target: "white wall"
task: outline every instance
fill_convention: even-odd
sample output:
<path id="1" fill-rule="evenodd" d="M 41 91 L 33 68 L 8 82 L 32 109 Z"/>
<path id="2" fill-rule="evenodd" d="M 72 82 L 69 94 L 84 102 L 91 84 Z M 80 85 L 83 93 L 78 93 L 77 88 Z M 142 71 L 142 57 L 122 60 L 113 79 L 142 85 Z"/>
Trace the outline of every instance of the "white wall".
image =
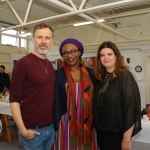
<path id="1" fill-rule="evenodd" d="M 1 51 L 0 56 L 0 65 L 4 65 L 5 67 L 5 71 L 6 73 L 10 72 L 11 73 L 14 66 L 14 60 L 18 60 L 27 54 L 21 54 L 17 53 L 19 54 L 15 53 L 2 53 Z"/>
<path id="2" fill-rule="evenodd" d="M 14 60 L 18 60 L 26 55 L 27 54 L 21 54 L 11 53 L 10 56 L 10 71 L 12 72 L 14 65 Z"/>
<path id="3" fill-rule="evenodd" d="M 20 48 L 20 49 L 16 46 L 1 45 L 0 43 L 0 65 L 4 65 L 5 67 L 5 72 L 10 72 L 10 73 L 12 72 L 13 64 L 13 59 L 16 60 L 20 59 L 20 58 L 26 54 L 26 49 L 24 48 Z M 16 55 L 15 59 L 12 57 Z"/>
<path id="4" fill-rule="evenodd" d="M 124 57 L 124 61 L 129 68 L 129 69 L 135 78 L 139 87 L 141 98 L 141 107 L 144 108 L 146 103 L 146 83 L 145 68 L 146 64 L 145 57 L 146 59 L 145 52 L 140 48 L 136 48 L 134 49 L 133 47 L 133 50 L 121 50 L 121 53 Z M 142 71 L 140 72 L 136 72 L 135 69 L 136 66 L 140 66 L 142 67 Z M 130 62 L 128 65 L 127 61 L 127 58 L 130 58 Z"/>
<path id="5" fill-rule="evenodd" d="M 0 53 L 0 65 L 4 65 L 5 66 L 5 70 L 6 72 L 10 72 L 10 54 L 8 53 Z"/>

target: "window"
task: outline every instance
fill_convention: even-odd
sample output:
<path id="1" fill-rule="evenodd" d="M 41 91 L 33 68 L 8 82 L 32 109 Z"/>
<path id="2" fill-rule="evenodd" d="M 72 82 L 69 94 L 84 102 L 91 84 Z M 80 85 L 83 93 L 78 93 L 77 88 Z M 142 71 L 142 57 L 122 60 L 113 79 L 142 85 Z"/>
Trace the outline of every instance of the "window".
<path id="1" fill-rule="evenodd" d="M 18 41 L 19 42 L 18 38 L 4 35 L 2 35 L 1 38 L 1 44 L 6 45 L 18 46 L 19 45 Z M 3 33 L 15 35 L 19 34 L 18 33 L 18 31 L 16 30 L 11 29 L 9 30 L 1 32 Z M 25 47 L 26 43 L 26 40 L 25 39 L 21 39 L 21 47 Z M 21 35 L 22 34 L 25 32 L 21 31 Z M 2 27 L 2 29 L 6 29 L 4 28 Z"/>
<path id="2" fill-rule="evenodd" d="M 17 46 L 17 38 L 15 37 L 5 36 L 7 35 L 2 35 L 1 38 L 1 43 L 5 45 L 8 44 L 13 46 Z M 17 34 L 17 30 L 11 30 L 13 29 L 5 31 L 1 32 L 4 33 L 15 35 Z M 2 29 L 6 29 L 4 28 L 2 27 Z"/>
<path id="3" fill-rule="evenodd" d="M 21 39 L 21 47 L 25 47 L 26 43 L 26 40 L 25 39 Z M 24 34 L 26 32 L 22 31 L 21 30 L 21 34 Z"/>

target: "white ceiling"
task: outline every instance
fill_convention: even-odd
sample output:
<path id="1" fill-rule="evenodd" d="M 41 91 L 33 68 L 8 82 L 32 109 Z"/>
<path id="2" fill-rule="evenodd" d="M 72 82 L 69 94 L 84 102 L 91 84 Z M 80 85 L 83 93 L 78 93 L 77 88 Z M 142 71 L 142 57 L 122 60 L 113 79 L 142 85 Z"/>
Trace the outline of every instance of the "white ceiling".
<path id="1" fill-rule="evenodd" d="M 82 22 L 91 20 L 96 24 L 92 25 L 87 25 L 92 27 L 94 33 L 95 28 L 103 30 L 119 36 L 125 40 L 134 41 L 138 40 L 138 37 L 145 26 L 149 26 L 150 22 L 150 0 L 7 0 L 3 1 L 0 1 L 0 25 L 6 27 L 8 31 L 8 29 L 21 29 L 27 32 L 31 32 L 32 26 L 36 23 L 41 21 L 45 21 L 51 25 L 55 28 L 56 32 L 55 40 L 59 43 L 63 37 L 58 38 L 60 29 L 67 29 L 69 26 L 71 31 L 76 29 L 72 27 L 73 22 L 74 23 Z M 92 39 L 92 32 L 87 31 L 85 26 L 81 27 L 80 34 L 84 34 L 87 35 L 83 37 L 87 38 L 92 44 L 96 43 Z M 133 30 L 128 30 L 128 26 L 135 26 L 135 31 L 133 35 Z M 95 20 L 103 18 L 106 21 L 103 23 L 99 23 Z M 122 32 L 116 28 L 121 27 L 124 31 Z M 97 34 L 96 40 L 100 34 Z M 149 41 L 150 37 L 146 37 Z M 76 31 L 72 31 L 73 33 Z"/>

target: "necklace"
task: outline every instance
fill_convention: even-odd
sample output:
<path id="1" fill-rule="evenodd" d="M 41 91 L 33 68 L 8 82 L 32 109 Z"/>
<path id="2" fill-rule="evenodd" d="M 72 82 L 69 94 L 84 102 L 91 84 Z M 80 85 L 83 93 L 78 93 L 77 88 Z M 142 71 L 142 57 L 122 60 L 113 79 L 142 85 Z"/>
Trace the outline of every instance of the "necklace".
<path id="1" fill-rule="evenodd" d="M 46 58 L 47 64 L 46 68 L 38 57 L 37 57 L 39 61 L 42 65 L 45 70 L 45 71 L 47 74 L 48 62 Z"/>

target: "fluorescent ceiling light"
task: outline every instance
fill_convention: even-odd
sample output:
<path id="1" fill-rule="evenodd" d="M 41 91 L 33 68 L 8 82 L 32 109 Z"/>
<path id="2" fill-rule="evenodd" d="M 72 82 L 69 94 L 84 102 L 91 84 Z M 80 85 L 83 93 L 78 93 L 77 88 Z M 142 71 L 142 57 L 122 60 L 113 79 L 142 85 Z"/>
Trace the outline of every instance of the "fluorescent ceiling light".
<path id="1" fill-rule="evenodd" d="M 89 21 L 87 22 L 76 23 L 72 25 L 74 26 L 79 26 L 84 25 L 91 24 L 95 23 L 92 21 Z M 100 20 L 96 20 L 99 22 L 104 22 L 104 19 L 98 19 Z"/>
<path id="2" fill-rule="evenodd" d="M 78 26 L 90 24 L 95 23 L 91 21 L 87 21 L 89 22 L 85 22 L 77 23 L 73 24 L 73 26 Z"/>
<path id="3" fill-rule="evenodd" d="M 99 22 L 104 22 L 104 19 L 98 19 L 100 20 L 96 20 Z"/>
<path id="4" fill-rule="evenodd" d="M 24 33 L 22 34 L 17 34 L 20 36 L 25 37 L 33 34 L 29 33 Z"/>

